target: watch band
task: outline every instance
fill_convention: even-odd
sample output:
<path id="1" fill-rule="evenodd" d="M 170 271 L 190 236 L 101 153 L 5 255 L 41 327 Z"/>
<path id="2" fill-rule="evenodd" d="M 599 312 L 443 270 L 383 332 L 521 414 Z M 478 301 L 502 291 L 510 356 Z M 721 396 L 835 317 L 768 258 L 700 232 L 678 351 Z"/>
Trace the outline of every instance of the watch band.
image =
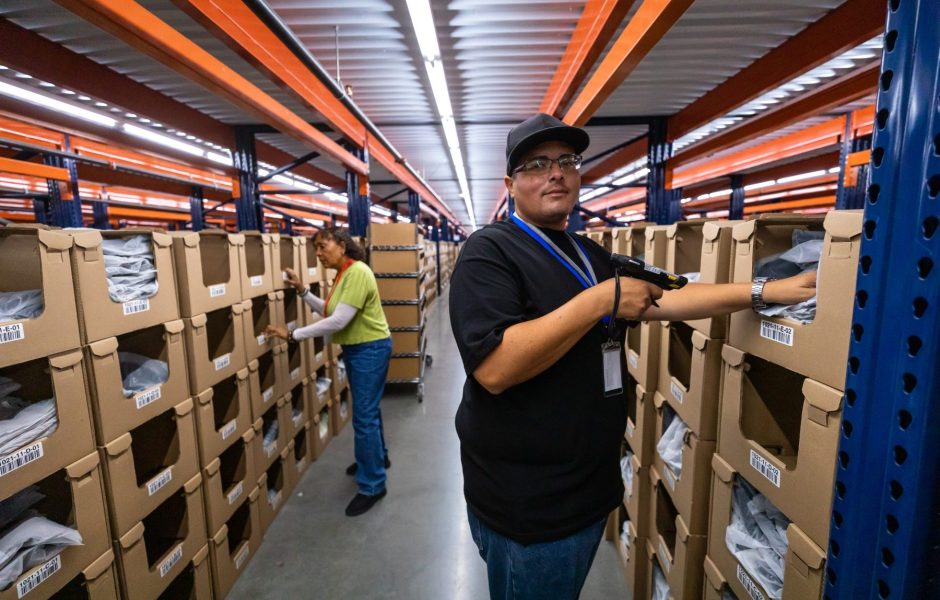
<path id="1" fill-rule="evenodd" d="M 288 333 L 288 338 L 287 340 L 289 344 L 293 344 L 297 342 L 296 341 L 294 337 L 294 330 L 289 330 Z"/>
<path id="2" fill-rule="evenodd" d="M 305 287 L 299 292 L 298 291 L 298 296 L 302 298 L 306 296 L 310 292 L 309 288 Z"/>
<path id="3" fill-rule="evenodd" d="M 766 277 L 755 277 L 752 283 L 751 292 L 751 306 L 754 311 L 766 308 L 768 304 L 764 303 L 763 294 L 764 287 L 769 279 Z"/>

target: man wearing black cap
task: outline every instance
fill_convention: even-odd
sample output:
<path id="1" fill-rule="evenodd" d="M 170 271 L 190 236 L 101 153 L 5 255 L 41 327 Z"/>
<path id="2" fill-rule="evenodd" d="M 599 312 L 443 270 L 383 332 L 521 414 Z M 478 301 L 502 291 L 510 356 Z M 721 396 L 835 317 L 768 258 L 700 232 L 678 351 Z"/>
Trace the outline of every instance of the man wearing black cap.
<path id="1" fill-rule="evenodd" d="M 589 145 L 588 133 L 545 114 L 537 114 L 510 130 L 507 140 L 506 187 L 515 200 L 516 213 L 507 221 L 495 223 L 469 236 L 452 276 L 450 303 L 452 328 L 468 376 L 456 418 L 471 533 L 487 565 L 491 599 L 577 599 L 600 542 L 606 516 L 621 503 L 624 491 L 619 466 L 620 446 L 626 424 L 626 404 L 623 392 L 624 355 L 617 341 L 625 337 L 623 320 L 687 320 L 742 310 L 762 301 L 791 304 L 815 295 L 815 274 L 759 284 L 690 285 L 664 295 L 660 288 L 639 280 L 622 278 L 619 304 L 612 330 L 608 325 L 614 302 L 614 283 L 609 253 L 593 241 L 565 233 L 566 220 L 578 201 L 581 154 Z"/>

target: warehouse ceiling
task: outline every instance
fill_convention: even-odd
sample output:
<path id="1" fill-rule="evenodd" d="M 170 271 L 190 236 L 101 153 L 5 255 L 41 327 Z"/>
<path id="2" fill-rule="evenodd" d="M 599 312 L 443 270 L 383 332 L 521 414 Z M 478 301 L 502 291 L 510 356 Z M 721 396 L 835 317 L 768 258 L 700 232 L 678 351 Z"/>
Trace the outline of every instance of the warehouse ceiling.
<path id="1" fill-rule="evenodd" d="M 565 0 L 431 0 L 431 6 L 477 223 L 485 224 L 503 191 L 505 137 L 511 125 L 538 111 L 583 10 L 584 3 Z M 332 77 L 351 87 L 353 100 L 464 224 L 470 223 L 405 0 L 267 0 L 268 5 Z M 645 133 L 645 125 L 610 125 L 619 118 L 675 114 L 838 5 L 842 0 L 781 0 L 748 2 L 745 7 L 733 0 L 697 0 L 592 116 L 609 118 L 606 125 L 587 124 L 593 142 L 585 157 L 600 154 Z M 3 0 L 0 15 L 229 125 L 256 121 L 240 109 L 49 0 Z M 141 4 L 285 106 L 312 123 L 324 124 L 324 117 L 273 82 L 182 11 L 170 0 L 139 0 Z M 385 169 L 372 160 L 370 178 L 375 196 L 386 197 L 402 188 Z M 264 140 L 298 157 L 309 150 L 286 135 L 267 136 Z M 320 157 L 313 164 L 341 177 L 343 166 Z M 638 0 L 620 26 L 621 31 L 642 2 Z"/>

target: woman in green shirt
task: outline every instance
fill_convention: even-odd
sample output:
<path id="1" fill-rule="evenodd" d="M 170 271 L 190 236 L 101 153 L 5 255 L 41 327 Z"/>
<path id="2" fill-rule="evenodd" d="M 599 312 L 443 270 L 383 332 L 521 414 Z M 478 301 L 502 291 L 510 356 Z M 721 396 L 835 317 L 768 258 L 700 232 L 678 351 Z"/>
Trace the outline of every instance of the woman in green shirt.
<path id="1" fill-rule="evenodd" d="M 364 252 L 344 228 L 329 227 L 321 230 L 312 240 L 316 245 L 318 258 L 325 267 L 337 270 L 336 280 L 325 301 L 310 293 L 293 271 L 287 270 L 289 283 L 295 287 L 305 302 L 325 318 L 314 324 L 288 332 L 284 327 L 270 326 L 265 333 L 286 339 L 291 343 L 319 336 L 332 335 L 332 342 L 342 345 L 353 402 L 353 418 L 356 463 L 346 471 L 356 475 L 359 491 L 346 508 L 347 516 L 356 516 L 364 513 L 386 494 L 386 468 L 390 466 L 385 445 L 380 406 L 392 350 L 392 342 L 373 273 L 363 261 Z"/>

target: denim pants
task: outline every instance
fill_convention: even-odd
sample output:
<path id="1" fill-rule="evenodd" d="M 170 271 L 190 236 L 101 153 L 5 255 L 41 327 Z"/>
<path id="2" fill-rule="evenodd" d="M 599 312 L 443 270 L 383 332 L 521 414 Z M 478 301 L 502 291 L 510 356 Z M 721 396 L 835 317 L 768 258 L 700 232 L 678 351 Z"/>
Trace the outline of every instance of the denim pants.
<path id="1" fill-rule="evenodd" d="M 380 407 L 380 401 L 383 394 L 392 350 L 391 337 L 380 340 L 352 345 L 343 345 L 343 354 L 352 397 L 352 420 L 355 437 L 355 455 L 357 466 L 356 480 L 361 494 L 370 496 L 379 494 L 385 489 L 386 473 L 384 464 L 388 453 L 385 443 Z"/>
<path id="2" fill-rule="evenodd" d="M 606 519 L 562 539 L 550 542 L 522 545 L 490 529 L 468 508 L 468 518 L 472 537 L 486 563 L 491 600 L 574 600 L 578 598 L 599 547 Z"/>

